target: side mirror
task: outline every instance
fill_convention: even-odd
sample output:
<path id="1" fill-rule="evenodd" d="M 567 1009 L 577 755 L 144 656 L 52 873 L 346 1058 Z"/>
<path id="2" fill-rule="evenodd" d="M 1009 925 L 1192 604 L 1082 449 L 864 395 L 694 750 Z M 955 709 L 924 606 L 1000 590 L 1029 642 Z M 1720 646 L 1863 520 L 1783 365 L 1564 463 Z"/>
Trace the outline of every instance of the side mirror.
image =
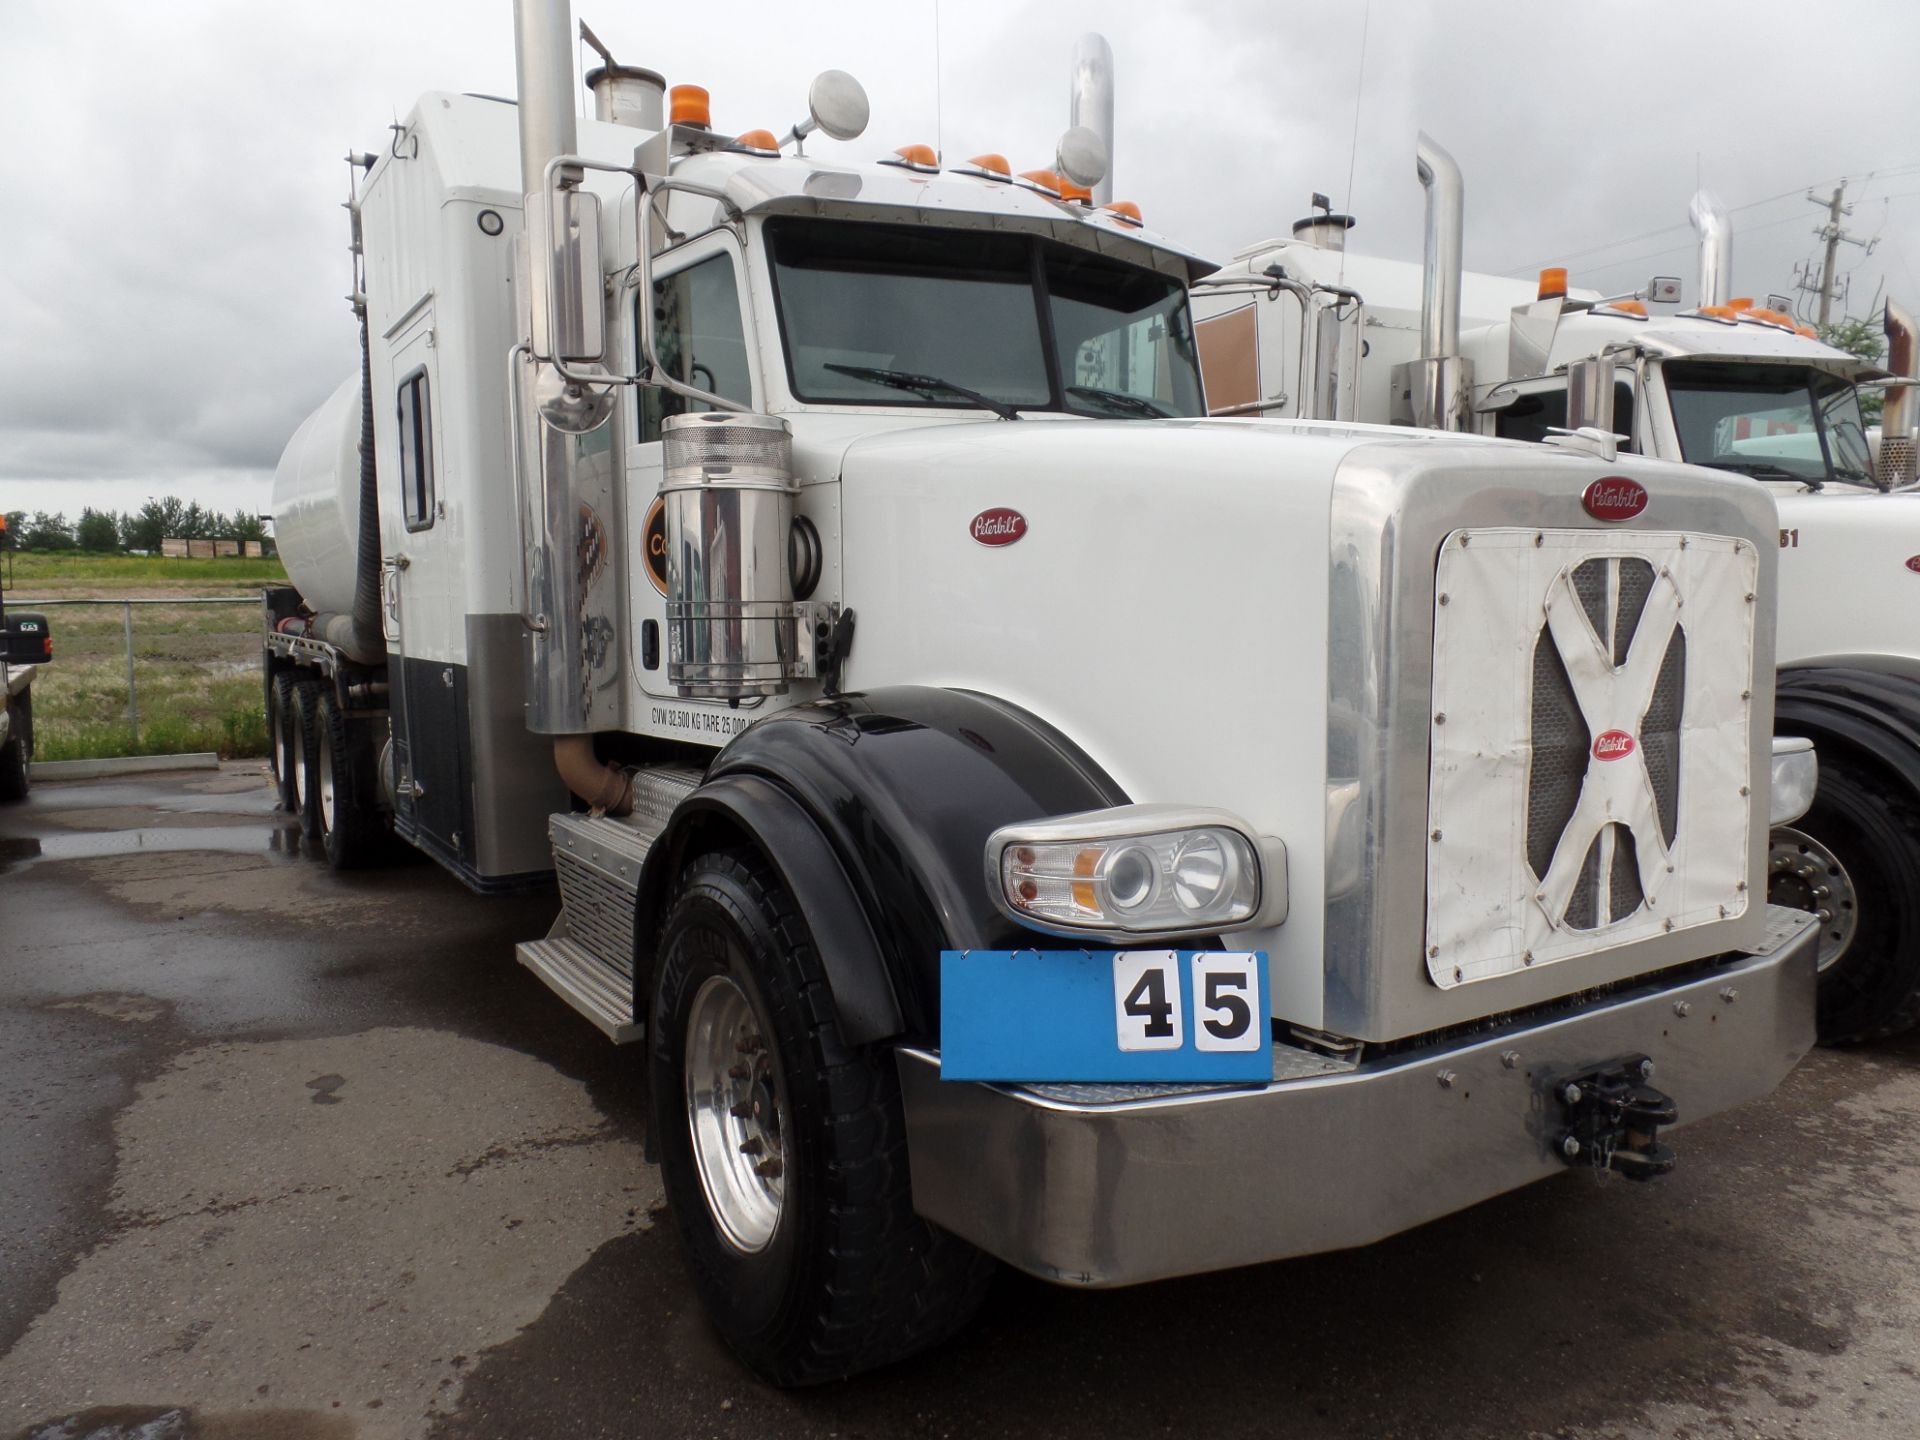
<path id="1" fill-rule="evenodd" d="M 864 133 L 870 118 L 870 104 L 864 88 L 857 79 L 847 72 L 835 69 L 821 72 L 810 86 L 808 99 L 809 117 L 795 125 L 781 144 L 802 141 L 817 130 L 836 140 L 852 140 Z"/>
<path id="2" fill-rule="evenodd" d="M 1074 126 L 1066 131 L 1059 140 L 1056 153 L 1056 169 L 1076 185 L 1091 188 L 1106 177 L 1110 161 L 1105 143 L 1096 132 L 1086 126 Z"/>
<path id="3" fill-rule="evenodd" d="M 869 100 L 859 81 L 848 72 L 828 69 L 815 78 L 809 91 L 810 128 L 816 128 L 833 139 L 847 141 L 855 139 L 865 132 L 870 116 Z"/>
<path id="4" fill-rule="evenodd" d="M 538 358 L 575 362 L 597 362 L 603 359 L 606 347 L 600 245 L 600 204 L 596 194 L 572 188 L 548 193 L 529 218 L 528 231 L 533 293 L 531 297 L 532 341 Z"/>

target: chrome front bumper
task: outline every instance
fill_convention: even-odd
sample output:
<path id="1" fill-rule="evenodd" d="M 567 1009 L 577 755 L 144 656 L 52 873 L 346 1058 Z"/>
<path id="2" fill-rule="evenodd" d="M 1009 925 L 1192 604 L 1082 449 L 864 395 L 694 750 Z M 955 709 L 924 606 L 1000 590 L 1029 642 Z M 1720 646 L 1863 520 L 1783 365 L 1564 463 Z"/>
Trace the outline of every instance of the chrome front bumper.
<path id="1" fill-rule="evenodd" d="M 1471 1040 L 1349 1067 L 1292 1063 L 1304 1053 L 1276 1046 L 1276 1073 L 1320 1069 L 1255 1090 L 1154 1091 L 1085 1086 L 1020 1087 L 940 1081 L 938 1054 L 908 1048 L 899 1054 L 916 1207 L 923 1215 L 1022 1270 L 1061 1283 L 1105 1288 L 1368 1244 L 1562 1170 L 1566 1164 L 1549 1143 L 1560 1121 L 1554 1081 L 1631 1054 L 1653 1058 L 1656 1084 L 1677 1102 L 1681 1126 L 1770 1092 L 1813 1044 L 1816 936 L 1810 916 L 1773 908 L 1766 948 L 1672 983 L 1616 993 L 1588 1007 L 1475 1035 Z"/>

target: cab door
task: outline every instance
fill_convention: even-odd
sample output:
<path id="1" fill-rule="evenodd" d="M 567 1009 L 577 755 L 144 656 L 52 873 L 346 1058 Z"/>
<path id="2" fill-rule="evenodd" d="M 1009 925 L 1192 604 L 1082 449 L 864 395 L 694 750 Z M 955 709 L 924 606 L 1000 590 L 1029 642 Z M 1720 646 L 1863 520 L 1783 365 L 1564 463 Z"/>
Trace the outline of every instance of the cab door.
<path id="1" fill-rule="evenodd" d="M 729 233 L 720 232 L 693 239 L 655 263 L 653 291 L 657 359 L 665 370 L 684 383 L 750 405 L 755 395 L 752 348 L 746 342 L 743 297 L 746 283 L 738 247 Z M 638 391 L 636 444 L 628 451 L 628 485 L 638 529 L 633 553 L 644 558 L 645 585 L 635 585 L 632 601 L 639 652 L 641 689 L 648 695 L 669 699 L 677 695 L 667 678 L 664 635 L 666 576 L 665 521 L 658 493 L 663 467 L 661 425 L 668 416 L 711 407 L 657 387 Z M 639 318 L 633 315 L 637 363 Z"/>
<path id="2" fill-rule="evenodd" d="M 428 305 L 395 341 L 390 372 L 394 380 L 384 402 L 393 425 L 392 463 L 382 467 L 381 509 L 388 550 L 383 560 L 397 817 L 401 830 L 451 858 L 464 858 L 468 779 L 463 655 L 452 607 L 458 593 L 456 556 L 447 530 L 443 480 L 443 427 L 438 403 L 436 334 L 432 306 Z"/>

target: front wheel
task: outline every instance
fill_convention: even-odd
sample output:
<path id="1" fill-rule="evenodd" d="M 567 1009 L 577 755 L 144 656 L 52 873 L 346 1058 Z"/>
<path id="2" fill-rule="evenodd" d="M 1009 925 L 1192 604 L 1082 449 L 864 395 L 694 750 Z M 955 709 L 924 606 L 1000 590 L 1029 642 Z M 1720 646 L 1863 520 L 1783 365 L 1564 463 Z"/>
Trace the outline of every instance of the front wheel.
<path id="1" fill-rule="evenodd" d="M 1891 1036 L 1920 1023 L 1920 848 L 1920 798 L 1849 757 L 1822 755 L 1817 792 L 1811 809 L 1795 826 L 1776 829 L 1772 834 L 1768 900 L 1814 913 L 1819 919 L 1818 1035 L 1823 1044 L 1842 1044 Z"/>
<path id="2" fill-rule="evenodd" d="M 758 857 L 730 851 L 702 855 L 686 867 L 662 934 L 650 1008 L 652 1118 L 667 1197 L 689 1256 L 696 1290 L 719 1333 L 753 1370 L 776 1385 L 818 1384 L 900 1359 L 948 1337 L 976 1310 L 992 1273 L 991 1259 L 913 1213 L 900 1097 L 892 1054 L 883 1048 L 856 1051 L 843 1043 L 820 959 L 793 898 Z"/>

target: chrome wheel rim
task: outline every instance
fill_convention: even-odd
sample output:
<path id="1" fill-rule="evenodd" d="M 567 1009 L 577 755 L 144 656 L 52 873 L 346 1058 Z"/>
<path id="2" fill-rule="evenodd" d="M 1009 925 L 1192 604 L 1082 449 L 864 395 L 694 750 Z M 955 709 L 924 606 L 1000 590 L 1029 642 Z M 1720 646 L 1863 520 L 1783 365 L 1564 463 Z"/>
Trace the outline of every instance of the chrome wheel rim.
<path id="1" fill-rule="evenodd" d="M 300 760 L 298 751 L 293 742 L 299 730 L 299 723 L 296 710 L 296 717 L 289 727 L 289 759 L 294 780 L 294 791 L 298 808 L 304 811 L 308 802 L 308 786 L 307 766 Z"/>
<path id="2" fill-rule="evenodd" d="M 687 1020 L 684 1076 L 694 1160 L 710 1213 L 726 1242 L 744 1254 L 758 1253 L 770 1243 L 784 1207 L 786 1156 L 784 1143 L 785 1117 L 779 1079 L 761 1022 L 745 992 L 727 976 L 714 976 L 703 982 L 693 999 Z"/>
<path id="3" fill-rule="evenodd" d="M 1846 955 L 1858 928 L 1858 895 L 1841 861 L 1814 837 L 1786 826 L 1772 830 L 1768 880 L 1768 902 L 1813 914 L 1820 922 L 1817 968 L 1824 973 Z"/>
<path id="4" fill-rule="evenodd" d="M 317 789 L 317 799 L 323 832 L 331 832 L 334 826 L 335 810 L 335 786 L 331 745 L 323 745 L 318 754 L 319 770 Z"/>

